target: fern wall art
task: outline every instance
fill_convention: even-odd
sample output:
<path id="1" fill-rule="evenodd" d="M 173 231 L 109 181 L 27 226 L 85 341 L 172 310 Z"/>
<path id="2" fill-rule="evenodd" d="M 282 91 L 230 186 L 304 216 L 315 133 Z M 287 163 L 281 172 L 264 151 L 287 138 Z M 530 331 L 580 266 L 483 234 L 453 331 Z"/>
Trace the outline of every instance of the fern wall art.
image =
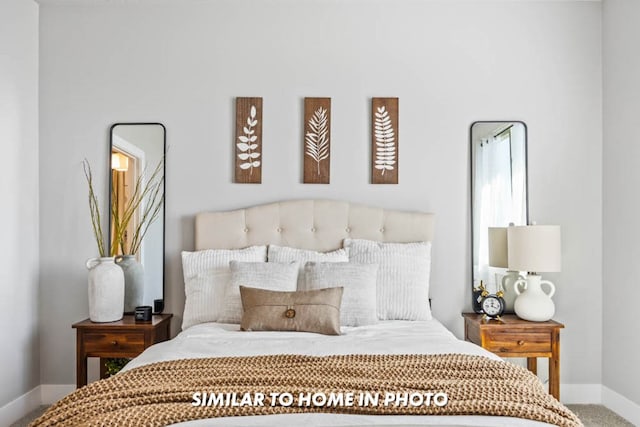
<path id="1" fill-rule="evenodd" d="M 262 171 L 262 98 L 244 98 L 238 97 L 236 100 L 236 136 L 234 141 L 235 151 L 235 183 L 261 183 Z"/>
<path id="2" fill-rule="evenodd" d="M 331 114 L 331 98 L 305 98 L 304 103 L 304 154 L 303 183 L 326 184 L 330 183 L 330 158 Z"/>
<path id="3" fill-rule="evenodd" d="M 372 175 L 371 180 L 372 184 L 398 184 L 398 151 L 399 147 L 398 130 L 398 98 L 372 98 Z"/>

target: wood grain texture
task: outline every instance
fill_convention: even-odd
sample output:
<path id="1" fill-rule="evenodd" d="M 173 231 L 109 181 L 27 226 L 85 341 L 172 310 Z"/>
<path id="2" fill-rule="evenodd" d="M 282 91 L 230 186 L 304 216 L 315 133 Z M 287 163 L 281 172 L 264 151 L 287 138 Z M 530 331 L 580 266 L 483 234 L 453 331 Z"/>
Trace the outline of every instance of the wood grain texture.
<path id="1" fill-rule="evenodd" d="M 305 98 L 304 105 L 303 170 L 303 182 L 311 184 L 330 184 L 330 155 L 331 133 L 331 98 Z"/>
<path id="2" fill-rule="evenodd" d="M 236 131 L 234 143 L 235 151 L 235 183 L 261 183 L 263 159 L 262 154 L 262 97 L 238 97 L 236 100 Z"/>
<path id="3" fill-rule="evenodd" d="M 399 170 L 399 119 L 398 121 L 399 102 L 398 98 L 372 98 L 372 125 L 371 184 L 398 184 Z"/>

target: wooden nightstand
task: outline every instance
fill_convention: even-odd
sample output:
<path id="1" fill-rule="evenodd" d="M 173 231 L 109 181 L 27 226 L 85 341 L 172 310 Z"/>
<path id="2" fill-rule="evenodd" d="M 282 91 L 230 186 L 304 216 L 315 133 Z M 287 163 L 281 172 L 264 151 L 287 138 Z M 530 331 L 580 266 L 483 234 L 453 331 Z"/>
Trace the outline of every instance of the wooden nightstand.
<path id="1" fill-rule="evenodd" d="M 120 321 L 105 323 L 93 323 L 88 318 L 71 326 L 77 330 L 76 349 L 77 389 L 87 384 L 87 357 L 100 357 L 100 378 L 105 378 L 105 371 L 103 358 L 131 358 L 137 356 L 146 348 L 156 343 L 169 339 L 169 330 L 172 314 L 152 315 L 152 320 L 147 322 L 136 322 L 133 315 L 125 315 Z"/>
<path id="2" fill-rule="evenodd" d="M 520 319 L 511 313 L 501 317 L 501 321 L 497 320 L 483 320 L 483 315 L 474 313 L 462 313 L 465 320 L 465 340 L 472 342 L 492 352 L 501 357 L 527 357 L 527 368 L 537 375 L 537 357 L 549 358 L 549 393 L 559 400 L 560 393 L 559 386 L 560 341 L 559 334 L 560 330 L 564 325 L 552 320 L 544 322 L 532 322 Z"/>

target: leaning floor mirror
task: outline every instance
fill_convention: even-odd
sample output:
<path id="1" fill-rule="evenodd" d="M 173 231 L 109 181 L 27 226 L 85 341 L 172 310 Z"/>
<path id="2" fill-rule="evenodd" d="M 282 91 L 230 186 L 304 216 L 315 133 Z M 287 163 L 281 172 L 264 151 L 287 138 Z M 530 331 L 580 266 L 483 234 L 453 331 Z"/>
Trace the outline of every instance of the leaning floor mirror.
<path id="1" fill-rule="evenodd" d="M 527 157 L 527 127 L 522 121 L 479 121 L 472 123 L 470 131 L 471 172 L 472 263 L 472 306 L 475 312 L 481 312 L 478 297 L 478 292 L 481 282 L 489 292 L 494 293 L 501 290 L 505 292 L 506 312 L 512 311 L 512 301 L 515 297 L 515 292 L 511 287 L 515 281 L 506 280 L 513 275 L 517 276 L 517 272 L 508 271 L 506 256 L 506 227 L 510 225 L 526 225 L 528 220 Z"/>
<path id="2" fill-rule="evenodd" d="M 116 261 L 123 269 L 125 276 L 125 313 L 132 313 L 137 306 L 152 306 L 154 312 L 161 312 L 163 307 L 164 289 L 165 169 L 166 143 L 166 131 L 161 123 L 118 123 L 111 126 L 110 139 L 110 222 L 109 242 L 111 253 L 116 254 Z"/>

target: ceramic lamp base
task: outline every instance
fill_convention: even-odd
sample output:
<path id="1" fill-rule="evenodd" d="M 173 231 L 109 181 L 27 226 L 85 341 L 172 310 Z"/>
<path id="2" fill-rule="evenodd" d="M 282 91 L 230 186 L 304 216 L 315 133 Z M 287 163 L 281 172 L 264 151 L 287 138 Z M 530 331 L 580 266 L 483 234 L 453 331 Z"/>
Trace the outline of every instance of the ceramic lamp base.
<path id="1" fill-rule="evenodd" d="M 505 302 L 505 313 L 514 313 L 514 306 L 515 300 L 518 295 L 514 289 L 515 283 L 519 280 L 525 278 L 517 271 L 508 270 L 501 278 L 502 279 L 495 282 L 500 283 L 501 290 L 503 291 L 503 298 Z"/>
<path id="2" fill-rule="evenodd" d="M 529 274 L 526 279 L 520 279 L 514 284 L 514 289 L 518 295 L 514 304 L 514 310 L 516 315 L 524 320 L 540 322 L 550 320 L 555 313 L 555 306 L 551 298 L 555 292 L 555 286 L 551 281 L 541 280 L 541 276 L 533 274 Z M 543 283 L 548 285 L 550 290 L 547 294 L 542 289 Z M 525 290 L 522 293 L 519 289 L 520 284 L 524 286 Z"/>

